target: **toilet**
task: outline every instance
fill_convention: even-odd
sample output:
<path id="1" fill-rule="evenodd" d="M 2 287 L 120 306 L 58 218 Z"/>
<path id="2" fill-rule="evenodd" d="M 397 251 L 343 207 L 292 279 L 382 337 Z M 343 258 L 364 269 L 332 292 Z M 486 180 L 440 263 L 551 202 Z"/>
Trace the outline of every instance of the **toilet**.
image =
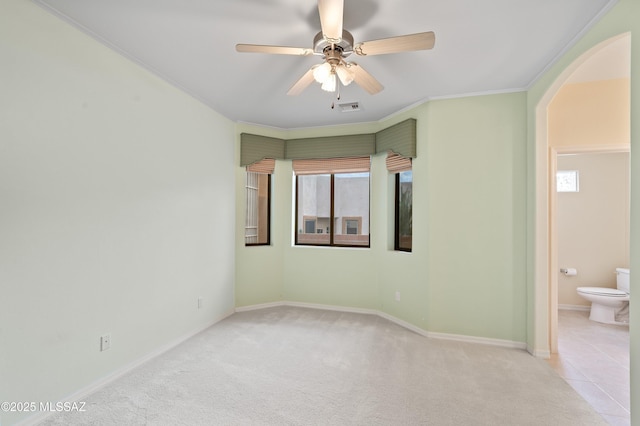
<path id="1" fill-rule="evenodd" d="M 598 287 L 581 287 L 577 288 L 578 295 L 591 302 L 590 320 L 608 324 L 628 324 L 628 306 L 630 298 L 630 270 L 625 268 L 616 268 L 616 275 L 617 289 Z"/>

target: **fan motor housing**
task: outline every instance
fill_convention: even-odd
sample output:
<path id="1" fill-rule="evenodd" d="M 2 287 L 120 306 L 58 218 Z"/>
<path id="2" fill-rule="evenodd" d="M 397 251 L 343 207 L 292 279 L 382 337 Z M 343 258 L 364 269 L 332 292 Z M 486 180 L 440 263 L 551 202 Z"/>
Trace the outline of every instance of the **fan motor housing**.
<path id="1" fill-rule="evenodd" d="M 346 57 L 353 52 L 353 47 L 354 41 L 353 37 L 351 33 L 345 30 L 343 30 L 342 38 L 339 43 L 335 44 L 330 43 L 326 40 L 320 31 L 314 38 L 313 44 L 314 46 L 314 52 L 321 54 L 325 54 L 326 50 L 332 48 L 330 47 L 335 46 L 335 49 L 340 51 L 342 57 Z"/>

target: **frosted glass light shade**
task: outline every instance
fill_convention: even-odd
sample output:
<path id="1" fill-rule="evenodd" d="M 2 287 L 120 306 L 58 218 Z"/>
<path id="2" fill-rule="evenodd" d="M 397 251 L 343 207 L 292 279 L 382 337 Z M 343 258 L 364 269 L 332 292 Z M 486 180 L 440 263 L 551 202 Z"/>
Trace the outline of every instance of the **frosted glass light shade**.
<path id="1" fill-rule="evenodd" d="M 353 71 L 346 66 L 344 65 L 338 65 L 340 66 L 336 67 L 336 72 L 341 82 L 344 86 L 348 86 L 354 79 L 354 75 Z"/>
<path id="2" fill-rule="evenodd" d="M 331 72 L 333 73 L 330 73 L 322 84 L 321 89 L 330 92 L 335 92 L 337 83 L 336 76 L 335 72 Z"/>
<path id="3" fill-rule="evenodd" d="M 331 73 L 331 65 L 326 62 L 316 67 L 313 72 L 313 76 L 315 80 L 319 83 L 324 83 Z"/>

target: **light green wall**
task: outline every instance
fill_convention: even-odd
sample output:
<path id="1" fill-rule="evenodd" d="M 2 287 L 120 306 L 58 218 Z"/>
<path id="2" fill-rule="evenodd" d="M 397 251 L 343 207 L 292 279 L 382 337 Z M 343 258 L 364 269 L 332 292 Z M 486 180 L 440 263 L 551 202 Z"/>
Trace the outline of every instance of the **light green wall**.
<path id="1" fill-rule="evenodd" d="M 216 321 L 233 310 L 235 193 L 232 183 L 234 168 L 235 125 L 185 94 L 38 7 L 24 0 L 2 0 L 0 7 L 0 401 L 57 402 L 166 345 Z M 0 423 L 7 426 L 30 414 L 0 413 Z M 99 336 L 111 332 L 112 349 L 99 352 Z M 203 309 L 197 309 L 197 298 L 204 297 Z"/>
<path id="2" fill-rule="evenodd" d="M 429 277 L 429 328 L 434 331 L 525 341 L 526 272 L 525 268 L 526 160 L 525 156 L 526 126 L 526 94 L 518 93 L 449 100 L 429 103 L 427 125 L 428 139 L 426 173 L 429 218 L 426 232 L 421 237 L 427 241 L 427 261 L 430 269 L 423 271 Z"/>
<path id="3" fill-rule="evenodd" d="M 295 247 L 290 243 L 279 247 L 284 257 L 284 279 L 282 284 L 284 300 L 371 309 L 377 308 L 377 281 L 375 263 L 375 251 L 364 249 L 304 247 Z M 288 208 L 291 212 L 293 185 L 291 163 L 287 162 L 284 168 L 284 175 L 278 176 L 278 182 L 285 187 L 290 199 Z M 281 220 L 284 233 L 288 235 L 290 242 L 293 224 L 292 214 L 274 220 Z M 370 216 L 372 233 L 375 226 L 373 211 Z M 370 202 L 374 203 L 376 194 L 372 191 Z M 375 163 L 370 173 L 376 173 Z"/>
<path id="4" fill-rule="evenodd" d="M 257 134 L 277 138 L 283 138 L 283 132 L 275 129 L 257 127 L 244 124 L 237 126 L 235 171 L 236 203 L 236 243 L 235 247 L 236 257 L 235 302 L 237 306 L 246 306 L 274 302 L 282 300 L 282 285 L 284 278 L 283 270 L 284 260 L 282 255 L 281 248 L 287 241 L 283 221 L 274 219 L 289 216 L 291 209 L 289 204 L 290 196 L 282 182 L 288 178 L 283 169 L 285 165 L 283 161 L 276 161 L 276 173 L 272 176 L 271 235 L 271 246 L 244 247 L 244 230 L 246 206 L 245 194 L 246 175 L 245 168 L 240 166 L 240 134 L 244 132 Z M 236 283 L 243 283 L 239 287 Z"/>
<path id="5" fill-rule="evenodd" d="M 346 132 L 374 132 L 410 117 L 417 118 L 418 157 L 414 160 L 414 229 L 412 254 L 392 251 L 393 203 L 393 181 L 385 169 L 384 155 L 375 156 L 372 163 L 371 200 L 371 249 L 296 247 L 292 245 L 293 180 L 290 162 L 279 161 L 274 178 L 275 197 L 272 223 L 276 237 L 271 247 L 239 247 L 237 251 L 239 270 L 236 283 L 236 304 L 240 306 L 284 300 L 371 309 L 382 311 L 429 331 L 485 337 L 522 342 L 526 339 L 525 261 L 526 185 L 526 94 L 515 93 L 429 102 L 384 122 L 340 130 Z M 325 136 L 336 129 L 296 130 L 296 137 Z M 244 211 L 244 188 L 237 184 L 239 211 Z M 244 170 L 238 166 L 237 181 L 243 180 Z M 241 246 L 242 224 L 238 224 L 238 241 Z M 292 132 L 283 132 L 273 136 L 288 138 Z M 259 262 L 262 268 L 249 268 L 250 262 Z M 395 291 L 400 292 L 401 300 L 395 301 Z"/>
<path id="6" fill-rule="evenodd" d="M 640 185 L 635 184 L 640 181 L 640 153 L 637 149 L 640 145 L 640 117 L 638 113 L 640 106 L 640 44 L 638 40 L 640 33 L 640 2 L 636 0 L 621 0 L 540 78 L 528 91 L 528 134 L 527 138 L 528 202 L 527 242 L 528 254 L 527 293 L 528 297 L 527 310 L 528 343 L 530 347 L 548 347 L 548 290 L 545 280 L 541 280 L 534 275 L 536 268 L 535 260 L 536 240 L 536 229 L 535 225 L 536 209 L 536 108 L 545 98 L 548 92 L 566 77 L 563 73 L 580 62 L 584 53 L 611 38 L 629 32 L 631 36 L 631 129 L 630 133 L 631 155 L 631 271 L 640 270 Z M 640 311 L 640 300 L 631 296 L 630 307 L 630 331 L 631 407 L 640 407 L 640 315 L 634 314 Z M 640 277 L 632 272 L 631 277 L 631 294 L 640 294 Z M 640 414 L 634 409 L 631 419 L 631 424 L 640 426 Z"/>

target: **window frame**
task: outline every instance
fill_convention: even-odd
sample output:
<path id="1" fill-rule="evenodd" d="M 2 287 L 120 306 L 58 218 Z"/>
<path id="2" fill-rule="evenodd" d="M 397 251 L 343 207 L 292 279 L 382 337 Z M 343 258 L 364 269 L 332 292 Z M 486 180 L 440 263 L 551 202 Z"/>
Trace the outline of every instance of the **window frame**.
<path id="1" fill-rule="evenodd" d="M 247 243 L 246 238 L 247 240 L 246 228 L 247 230 L 246 219 L 247 211 L 245 211 L 245 247 L 266 246 L 271 246 L 271 220 L 272 198 L 272 173 L 262 173 L 246 171 L 245 174 L 245 179 L 248 179 L 248 173 L 255 173 L 259 175 L 267 175 L 267 182 L 266 186 L 267 190 L 266 205 L 267 203 L 266 226 L 266 242 Z M 245 180 L 245 201 L 246 203 L 248 184 Z M 257 217 L 259 217 L 259 208 L 257 203 L 256 207 L 258 210 Z M 258 229 L 256 237 L 260 236 L 259 235 L 259 230 Z M 247 206 L 244 210 L 248 210 Z"/>
<path id="2" fill-rule="evenodd" d="M 394 177 L 395 181 L 394 208 L 394 250 L 397 251 L 408 252 L 412 252 L 412 241 L 411 243 L 411 247 L 401 247 L 400 242 L 400 226 L 401 228 L 400 219 L 400 210 L 401 194 L 400 187 L 401 181 L 400 176 L 402 172 L 397 172 Z M 412 177 L 411 181 L 413 185 L 413 170 L 405 170 L 412 172 Z M 411 193 L 412 200 L 413 202 L 413 190 Z M 411 235 L 412 238 L 412 232 Z"/>
<path id="3" fill-rule="evenodd" d="M 358 248 L 367 249 L 371 247 L 371 233 L 369 228 L 368 235 L 367 245 L 345 244 L 337 244 L 334 239 L 336 223 L 335 210 L 335 174 L 345 174 L 350 172 L 339 172 L 335 173 L 302 174 L 295 174 L 295 208 L 294 213 L 295 217 L 294 224 L 294 246 L 301 246 L 324 247 L 351 248 Z M 322 175 L 330 175 L 330 205 L 329 228 L 329 244 L 313 243 L 303 243 L 299 242 L 299 231 L 300 227 L 299 220 L 299 198 L 300 176 L 319 176 Z M 371 170 L 367 172 L 368 176 L 368 206 L 367 213 L 370 224 L 371 206 Z M 350 216 L 343 218 L 341 227 L 347 226 L 345 219 L 358 220 L 358 227 L 362 230 L 362 217 L 356 217 Z M 311 216 L 303 216 L 303 227 L 306 218 L 311 218 Z"/>

